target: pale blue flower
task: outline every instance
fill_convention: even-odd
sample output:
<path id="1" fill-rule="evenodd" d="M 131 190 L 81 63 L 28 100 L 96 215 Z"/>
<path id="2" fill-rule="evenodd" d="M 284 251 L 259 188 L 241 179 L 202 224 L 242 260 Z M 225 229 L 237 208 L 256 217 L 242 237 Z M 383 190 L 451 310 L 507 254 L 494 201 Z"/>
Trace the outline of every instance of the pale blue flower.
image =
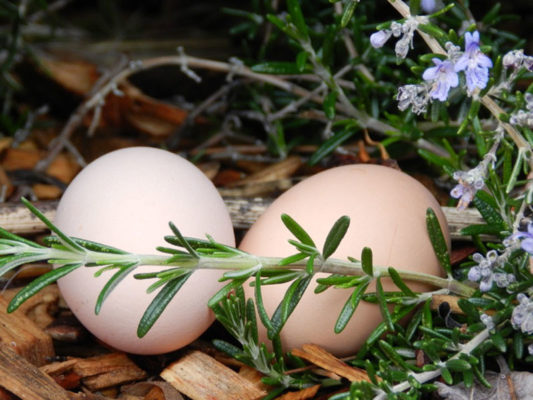
<path id="1" fill-rule="evenodd" d="M 513 239 L 514 238 L 524 239 L 521 242 L 521 248 L 525 251 L 532 255 L 533 255 L 533 223 L 529 223 L 527 228 L 527 232 L 524 232 L 520 231 L 512 235 Z"/>
<path id="2" fill-rule="evenodd" d="M 454 66 L 452 62 L 448 60 L 441 60 L 437 58 L 433 58 L 434 66 L 425 70 L 422 77 L 427 81 L 433 81 L 431 89 L 429 93 L 431 98 L 434 98 L 444 102 L 447 99 L 450 88 L 458 86 L 459 81 L 458 76 L 454 69 Z"/>
<path id="3" fill-rule="evenodd" d="M 465 38 L 465 51 L 461 57 L 457 61 L 455 65 L 455 71 L 465 71 L 468 92 L 471 93 L 477 88 L 482 89 L 486 87 L 489 77 L 489 70 L 493 65 L 491 59 L 481 52 L 479 44 L 480 42 L 479 32 L 477 31 L 471 33 L 466 31 Z"/>
<path id="4" fill-rule="evenodd" d="M 507 274 L 498 273 L 494 273 L 494 269 L 499 267 L 501 264 L 501 259 L 496 250 L 491 250 L 484 256 L 478 252 L 473 255 L 473 259 L 476 264 L 475 266 L 471 267 L 468 273 L 468 279 L 473 282 L 479 282 L 479 287 L 480 291 L 485 292 L 489 291 L 492 288 L 495 278 L 499 287 L 501 287 L 506 283 L 510 283 L 514 282 L 514 277 L 507 276 Z"/>

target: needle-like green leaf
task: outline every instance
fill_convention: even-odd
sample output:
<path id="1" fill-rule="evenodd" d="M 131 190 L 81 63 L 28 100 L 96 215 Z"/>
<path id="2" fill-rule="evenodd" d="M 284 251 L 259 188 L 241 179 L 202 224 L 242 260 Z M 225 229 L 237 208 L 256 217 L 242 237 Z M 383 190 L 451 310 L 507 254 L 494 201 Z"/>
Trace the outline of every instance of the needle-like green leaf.
<path id="1" fill-rule="evenodd" d="M 468 361 L 461 359 L 450 359 L 445 363 L 447 368 L 450 370 L 460 372 L 471 370 L 471 365 Z"/>
<path id="2" fill-rule="evenodd" d="M 44 247 L 32 241 L 12 233 L 0 227 L 0 237 L 24 244 L 31 247 L 38 248 L 42 248 Z"/>
<path id="3" fill-rule="evenodd" d="M 7 310 L 9 313 L 14 311 L 24 302 L 45 287 L 55 282 L 62 277 L 70 273 L 84 264 L 78 263 L 72 263 L 54 269 L 40 276 L 27 285 L 16 294 L 9 304 Z"/>
<path id="4" fill-rule="evenodd" d="M 282 214 L 281 219 L 284 224 L 291 233 L 302 243 L 308 246 L 315 248 L 316 246 L 314 242 L 309 235 L 293 218 L 286 214 Z"/>
<path id="5" fill-rule="evenodd" d="M 46 254 L 22 253 L 18 253 L 20 254 L 16 254 L 0 258 L 0 276 L 2 276 L 9 271 L 21 265 L 34 262 L 47 260 Z"/>
<path id="6" fill-rule="evenodd" d="M 38 218 L 53 232 L 61 239 L 64 245 L 68 247 L 73 251 L 79 253 L 85 252 L 85 249 L 77 243 L 71 238 L 65 234 L 41 213 L 34 205 L 22 196 L 21 201 L 37 218 Z"/>
<path id="7" fill-rule="evenodd" d="M 295 263 L 304 259 L 308 257 L 309 255 L 305 253 L 299 253 L 292 255 L 285 258 L 280 261 L 278 265 L 283 266 Z"/>
<path id="8" fill-rule="evenodd" d="M 383 289 L 381 281 L 381 277 L 378 277 L 376 281 L 376 294 L 380 310 L 387 328 L 390 331 L 394 331 L 394 323 L 391 317 L 391 315 L 387 305 L 386 300 L 385 294 Z"/>
<path id="9" fill-rule="evenodd" d="M 260 319 L 267 330 L 268 331 L 272 330 L 273 328 L 272 324 L 263 303 L 261 285 L 262 287 L 261 278 L 261 273 L 260 271 L 256 273 L 255 280 L 255 301 L 257 309 L 258 314 Z"/>
<path id="10" fill-rule="evenodd" d="M 289 287 L 280 303 L 273 314 L 271 322 L 272 328 L 268 330 L 268 337 L 272 340 L 275 336 L 279 334 L 281 330 L 301 299 L 313 276 L 314 275 L 306 275 L 306 276 L 296 279 Z"/>
<path id="11" fill-rule="evenodd" d="M 436 215 L 434 211 L 429 207 L 426 212 L 426 224 L 429 237 L 435 253 L 439 262 L 441 266 L 450 277 L 452 273 L 450 259 L 447 244 L 441 229 L 440 224 Z"/>
<path id="12" fill-rule="evenodd" d="M 144 313 L 138 326 L 137 335 L 140 339 L 145 336 L 157 320 L 174 297 L 192 274 L 192 271 L 178 277 L 166 283 L 166 285 L 158 292 Z"/>
<path id="13" fill-rule="evenodd" d="M 331 256 L 337 249 L 340 243 L 344 237 L 348 229 L 350 222 L 350 218 L 347 216 L 341 216 L 335 223 L 328 234 L 323 247 L 322 255 L 325 260 Z"/>
<path id="14" fill-rule="evenodd" d="M 236 288 L 243 285 L 246 280 L 246 278 L 242 279 L 235 279 L 230 282 L 221 289 L 214 295 L 211 298 L 208 302 L 208 306 L 211 308 L 215 307 L 219 302 L 228 297 L 229 294 Z"/>
<path id="15" fill-rule="evenodd" d="M 298 30 L 304 37 L 308 37 L 308 30 L 300 5 L 299 0 L 287 0 L 287 8 L 292 20 L 292 21 Z"/>
<path id="16" fill-rule="evenodd" d="M 352 17 L 356 7 L 358 3 L 358 0 L 349 0 L 347 4 L 345 4 L 341 18 L 341 27 L 344 28 L 346 27 Z"/>
<path id="17" fill-rule="evenodd" d="M 119 269 L 107 282 L 102 289 L 97 299 L 95 307 L 95 314 L 99 314 L 104 301 L 118 284 L 137 267 L 137 263 L 129 263 L 119 267 Z"/>
<path id="18" fill-rule="evenodd" d="M 169 221 L 169 225 L 172 231 L 177 238 L 181 246 L 185 248 L 189 253 L 192 256 L 196 258 L 200 258 L 198 254 L 185 238 L 184 238 L 179 230 L 175 225 L 174 223 L 170 222 Z"/>
<path id="19" fill-rule="evenodd" d="M 389 275 L 396 286 L 407 296 L 412 297 L 416 297 L 416 295 L 405 283 L 402 279 L 399 274 L 394 268 L 390 267 L 388 269 Z"/>
<path id="20" fill-rule="evenodd" d="M 72 237 L 70 238 L 82 247 L 87 250 L 101 253 L 112 254 L 129 254 L 126 251 L 106 245 L 96 242 L 78 238 Z M 63 242 L 59 237 L 55 236 L 48 236 L 44 238 L 44 243 L 48 246 L 61 245 Z"/>
<path id="21" fill-rule="evenodd" d="M 353 315 L 362 298 L 364 293 L 370 282 L 370 278 L 355 288 L 343 307 L 336 322 L 334 329 L 335 333 L 339 333 L 343 331 Z"/>
<path id="22" fill-rule="evenodd" d="M 372 276 L 373 276 L 373 258 L 372 251 L 369 247 L 364 247 L 362 251 L 361 258 L 361 265 L 363 270 L 367 275 Z"/>

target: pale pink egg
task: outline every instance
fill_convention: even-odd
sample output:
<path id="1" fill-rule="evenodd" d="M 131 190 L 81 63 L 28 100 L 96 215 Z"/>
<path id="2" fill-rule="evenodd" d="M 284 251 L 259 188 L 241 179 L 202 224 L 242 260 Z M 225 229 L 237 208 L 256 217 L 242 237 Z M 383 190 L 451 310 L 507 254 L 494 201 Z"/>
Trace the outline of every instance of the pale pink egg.
<path id="1" fill-rule="evenodd" d="M 344 239 L 332 257 L 346 260 L 348 256 L 360 259 L 362 248 L 367 247 L 372 248 L 374 264 L 401 270 L 417 271 L 440 276 L 444 274 L 435 255 L 427 232 L 425 219 L 427 207 L 432 208 L 437 215 L 449 244 L 449 236 L 445 218 L 437 201 L 423 185 L 408 175 L 388 167 L 372 165 L 350 165 L 330 169 L 304 180 L 280 196 L 253 225 L 240 244 L 240 249 L 259 256 L 283 257 L 296 253 L 295 248 L 287 242 L 292 236 L 281 221 L 281 214 L 287 213 L 307 231 L 320 250 L 331 227 L 340 216 L 347 215 L 352 221 Z M 382 320 L 378 305 L 362 302 L 345 329 L 339 334 L 334 333 L 335 321 L 352 290 L 330 288 L 321 294 L 312 293 L 317 284 L 312 282 L 282 331 L 281 340 L 285 351 L 309 343 L 314 343 L 339 356 L 353 354 Z M 266 310 L 271 317 L 290 284 L 263 286 L 263 297 Z M 420 291 L 427 290 L 427 285 L 409 284 L 412 289 Z M 399 290 L 390 282 L 384 282 L 384 290 Z M 246 287 L 246 296 L 253 297 L 253 288 Z M 261 325 L 260 334 L 263 341 L 266 337 L 265 330 Z M 316 276 L 329 276 L 324 273 Z"/>
<path id="2" fill-rule="evenodd" d="M 60 201 L 54 223 L 66 234 L 106 244 L 131 252 L 157 255 L 156 246 L 168 246 L 163 236 L 172 234 L 168 224 L 171 220 L 185 236 L 203 238 L 208 234 L 221 243 L 234 246 L 235 242 L 232 224 L 223 200 L 210 180 L 190 162 L 168 151 L 145 147 L 134 147 L 111 152 L 97 159 L 81 171 L 68 187 Z M 97 268 L 82 267 L 58 281 L 61 293 L 72 311 L 85 327 L 103 342 L 122 351 L 140 354 L 158 354 L 178 349 L 198 338 L 213 322 L 214 316 L 207 304 L 208 300 L 223 285 L 217 281 L 221 273 L 212 271 L 198 271 L 191 276 L 144 338 L 137 338 L 137 327 L 142 315 L 157 292 L 147 295 L 146 290 L 153 280 L 135 280 L 131 274 L 116 287 L 106 300 L 99 314 L 95 315 L 94 309 L 99 292 L 115 271 L 107 271 L 97 278 L 93 276 Z M 135 272 L 159 271 L 162 267 L 140 266 Z"/>

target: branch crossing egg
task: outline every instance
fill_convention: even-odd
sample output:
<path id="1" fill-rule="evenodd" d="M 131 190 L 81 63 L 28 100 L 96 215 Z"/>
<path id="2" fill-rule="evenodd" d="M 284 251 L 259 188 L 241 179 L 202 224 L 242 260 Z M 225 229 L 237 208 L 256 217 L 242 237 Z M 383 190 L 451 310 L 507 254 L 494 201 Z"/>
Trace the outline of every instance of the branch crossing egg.
<path id="1" fill-rule="evenodd" d="M 305 229 L 320 250 L 331 227 L 339 217 L 346 215 L 350 217 L 351 223 L 344 239 L 332 257 L 346 260 L 348 256 L 360 259 L 363 247 L 372 248 L 374 265 L 427 273 L 440 276 L 444 275 L 433 249 L 427 232 L 425 219 L 427 207 L 434 209 L 449 245 L 450 241 L 445 218 L 437 201 L 423 185 L 408 175 L 388 167 L 359 164 L 333 168 L 310 177 L 299 183 L 276 199 L 245 235 L 239 248 L 256 256 L 286 257 L 298 251 L 286 241 L 294 238 L 281 221 L 281 215 L 285 212 Z M 343 306 L 353 290 L 330 288 L 319 294 L 312 293 L 317 282 L 312 282 L 281 332 L 281 342 L 285 351 L 310 343 L 318 344 L 339 357 L 355 353 L 382 320 L 378 306 L 362 301 L 346 328 L 339 334 L 334 333 L 335 322 Z M 265 308 L 270 318 L 291 283 L 261 287 Z M 426 291 L 431 288 L 424 285 L 409 283 L 410 288 L 416 291 Z M 384 290 L 399 290 L 391 281 L 383 279 Z M 254 289 L 246 285 L 245 290 L 247 297 L 254 297 Z M 261 339 L 266 340 L 265 329 L 259 321 Z M 375 285 L 371 284 L 367 291 L 375 291 Z M 315 277 L 330 275 L 318 272 Z"/>
<path id="2" fill-rule="evenodd" d="M 54 223 L 68 235 L 98 242 L 131 252 L 155 255 L 157 246 L 165 246 L 164 236 L 172 234 L 168 224 L 171 220 L 184 236 L 202 238 L 208 233 L 218 242 L 232 246 L 236 245 L 230 217 L 223 200 L 210 180 L 190 162 L 168 151 L 145 147 L 133 147 L 112 152 L 100 157 L 83 169 L 71 183 L 60 200 Z M 221 272 L 203 270 L 195 272 L 187 281 L 148 333 L 141 339 L 137 337 L 137 326 L 145 310 L 158 291 L 146 295 L 146 289 L 154 280 L 135 280 L 132 273 L 117 286 L 105 301 L 98 316 L 94 311 L 98 293 L 115 271 L 106 271 L 98 278 L 93 277 L 98 268 L 82 267 L 58 281 L 59 288 L 69 307 L 85 327 L 103 342 L 119 350 L 139 354 L 155 354 L 169 352 L 185 346 L 200 336 L 214 320 L 214 316 L 207 306 L 207 302 L 223 284 L 218 282 Z M 134 273 L 159 270 L 163 267 L 139 266 Z"/>

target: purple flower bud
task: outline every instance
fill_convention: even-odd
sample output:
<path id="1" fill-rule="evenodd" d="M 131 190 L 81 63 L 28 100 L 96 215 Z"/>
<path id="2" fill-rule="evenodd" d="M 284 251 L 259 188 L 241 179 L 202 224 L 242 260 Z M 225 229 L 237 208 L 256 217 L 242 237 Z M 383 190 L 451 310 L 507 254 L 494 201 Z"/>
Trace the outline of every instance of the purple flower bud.
<path id="1" fill-rule="evenodd" d="M 519 293 L 516 298 L 520 304 L 525 305 L 529 302 L 529 298 L 523 293 Z"/>
<path id="2" fill-rule="evenodd" d="M 374 33 L 370 36 L 370 40 L 371 44 L 374 48 L 381 48 L 387 41 L 391 36 L 392 34 L 393 33 L 389 30 L 381 30 Z"/>
<path id="3" fill-rule="evenodd" d="M 480 270 L 478 267 L 475 266 L 471 268 L 468 273 L 468 280 L 469 280 L 473 282 L 477 282 L 481 279 L 481 275 Z"/>
<path id="4" fill-rule="evenodd" d="M 490 276 L 486 279 L 481 280 L 479 287 L 479 288 L 481 292 L 485 292 L 489 291 L 492 287 L 492 276 Z"/>
<path id="5" fill-rule="evenodd" d="M 524 53 L 523 50 L 512 50 L 504 55 L 502 62 L 504 67 L 508 68 L 511 67 L 515 68 L 521 64 L 524 57 Z"/>

